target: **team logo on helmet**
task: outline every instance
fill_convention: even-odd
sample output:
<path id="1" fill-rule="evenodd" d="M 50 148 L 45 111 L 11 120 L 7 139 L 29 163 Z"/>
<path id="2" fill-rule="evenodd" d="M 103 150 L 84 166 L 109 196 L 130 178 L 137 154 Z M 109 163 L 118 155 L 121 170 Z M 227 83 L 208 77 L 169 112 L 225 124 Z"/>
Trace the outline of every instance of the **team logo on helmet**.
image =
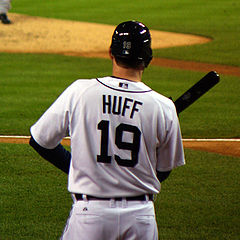
<path id="1" fill-rule="evenodd" d="M 137 64 L 143 63 L 146 68 L 152 59 L 151 36 L 149 30 L 143 23 L 136 21 L 128 21 L 119 24 L 116 28 L 113 34 L 112 39 L 111 47 L 111 52 L 113 56 L 121 59 L 126 59 L 136 63 Z"/>

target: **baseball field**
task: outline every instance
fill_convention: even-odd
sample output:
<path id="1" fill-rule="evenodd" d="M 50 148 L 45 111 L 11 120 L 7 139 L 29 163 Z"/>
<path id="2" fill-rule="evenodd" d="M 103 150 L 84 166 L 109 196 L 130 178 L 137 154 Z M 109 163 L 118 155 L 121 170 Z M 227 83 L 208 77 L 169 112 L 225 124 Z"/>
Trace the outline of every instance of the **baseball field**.
<path id="1" fill-rule="evenodd" d="M 176 99 L 209 71 L 214 70 L 220 74 L 220 83 L 183 112 L 179 116 L 185 148 L 186 166 L 174 170 L 167 181 L 162 184 L 162 190 L 155 202 L 159 233 L 159 238 L 164 240 L 193 239 L 236 240 L 240 239 L 240 140 L 239 96 L 240 78 L 240 40 L 239 17 L 240 3 L 232 0 L 197 1 L 191 0 L 181 1 L 177 0 L 167 1 L 151 0 L 114 1 L 108 0 L 102 1 L 56 0 L 50 1 L 34 0 L 13 1 L 9 16 L 14 24 L 8 25 L 0 24 L 0 180 L 0 240 L 25 239 L 59 239 L 63 229 L 72 204 L 71 196 L 67 191 L 67 176 L 38 156 L 27 144 L 30 127 L 66 87 L 78 78 L 92 78 L 111 75 L 111 62 L 107 55 L 113 29 L 120 22 L 134 19 L 144 22 L 150 29 L 153 38 L 154 60 L 144 73 L 143 81 L 155 90 L 164 95 Z M 12 136 L 26 136 L 20 139 Z M 67 140 L 64 144 L 69 148 Z"/>

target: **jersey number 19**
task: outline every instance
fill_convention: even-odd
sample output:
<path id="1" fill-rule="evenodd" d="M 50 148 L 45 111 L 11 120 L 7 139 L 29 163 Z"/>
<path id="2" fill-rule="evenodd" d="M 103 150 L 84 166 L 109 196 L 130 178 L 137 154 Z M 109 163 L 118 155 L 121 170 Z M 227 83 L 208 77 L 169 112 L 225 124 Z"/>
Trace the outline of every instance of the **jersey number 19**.
<path id="1" fill-rule="evenodd" d="M 134 167 L 138 162 L 138 157 L 140 146 L 140 142 L 141 132 L 138 127 L 132 125 L 120 123 L 116 128 L 115 131 L 115 144 L 119 150 L 127 150 L 131 151 L 131 159 L 123 159 L 118 156 L 119 155 L 114 155 L 114 159 L 115 159 L 118 165 L 126 167 Z M 97 155 L 97 161 L 103 163 L 111 163 L 112 156 L 108 156 L 109 136 L 109 121 L 103 120 L 98 124 L 98 130 L 101 130 L 101 140 L 100 155 Z M 132 142 L 127 142 L 123 141 L 123 136 L 124 132 L 128 132 L 133 134 L 133 138 Z"/>

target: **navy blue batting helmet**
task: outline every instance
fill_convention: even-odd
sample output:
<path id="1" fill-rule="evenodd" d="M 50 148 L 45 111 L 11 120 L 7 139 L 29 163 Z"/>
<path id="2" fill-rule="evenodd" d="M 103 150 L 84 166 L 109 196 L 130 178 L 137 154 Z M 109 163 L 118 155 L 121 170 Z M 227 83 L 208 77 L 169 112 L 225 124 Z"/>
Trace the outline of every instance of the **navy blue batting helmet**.
<path id="1" fill-rule="evenodd" d="M 119 24 L 116 28 L 113 34 L 112 38 L 112 42 L 110 47 L 112 55 L 116 58 L 122 60 L 123 62 L 135 64 L 135 66 L 141 65 L 142 63 L 144 67 L 147 67 L 152 59 L 151 38 L 150 32 L 148 28 L 142 23 L 137 21 L 128 21 Z"/>

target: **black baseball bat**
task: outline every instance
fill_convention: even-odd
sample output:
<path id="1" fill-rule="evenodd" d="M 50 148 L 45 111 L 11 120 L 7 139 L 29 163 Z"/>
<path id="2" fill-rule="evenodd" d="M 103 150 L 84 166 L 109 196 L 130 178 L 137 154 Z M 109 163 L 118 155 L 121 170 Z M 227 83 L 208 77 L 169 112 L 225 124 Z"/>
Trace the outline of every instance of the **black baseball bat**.
<path id="1" fill-rule="evenodd" d="M 176 110 L 178 114 L 188 107 L 204 94 L 207 92 L 220 81 L 220 78 L 218 73 L 214 71 L 212 71 L 208 73 L 183 94 L 175 101 L 174 102 L 176 109 Z"/>

